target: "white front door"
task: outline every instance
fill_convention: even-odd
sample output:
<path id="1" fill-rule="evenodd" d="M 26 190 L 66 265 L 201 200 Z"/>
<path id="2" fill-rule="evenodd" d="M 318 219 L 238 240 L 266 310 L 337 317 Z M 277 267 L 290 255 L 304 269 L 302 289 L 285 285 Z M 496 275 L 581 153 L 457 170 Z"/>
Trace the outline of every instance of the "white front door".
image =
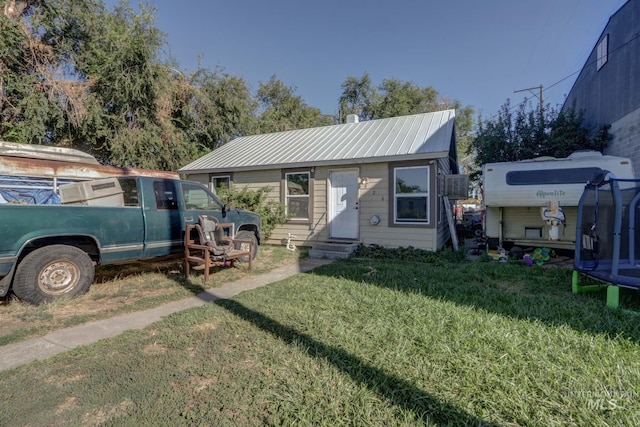
<path id="1" fill-rule="evenodd" d="M 330 232 L 330 237 L 336 239 L 357 239 L 359 235 L 359 223 L 358 170 L 340 170 L 331 172 L 330 178 L 329 222 Z"/>

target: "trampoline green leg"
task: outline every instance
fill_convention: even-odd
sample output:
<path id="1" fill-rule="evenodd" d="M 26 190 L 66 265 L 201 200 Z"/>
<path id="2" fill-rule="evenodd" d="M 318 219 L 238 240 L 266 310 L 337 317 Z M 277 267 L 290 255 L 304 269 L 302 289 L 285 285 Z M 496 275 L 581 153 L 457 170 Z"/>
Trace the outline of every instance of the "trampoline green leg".
<path id="1" fill-rule="evenodd" d="M 620 288 L 617 286 L 611 285 L 607 287 L 607 299 L 606 303 L 607 307 L 616 309 L 619 308 L 619 298 Z"/>
<path id="2" fill-rule="evenodd" d="M 579 282 L 580 273 L 576 270 L 574 270 L 572 276 L 572 293 L 576 294 L 588 292 L 597 292 L 607 288 L 607 285 L 588 285 L 582 286 Z"/>

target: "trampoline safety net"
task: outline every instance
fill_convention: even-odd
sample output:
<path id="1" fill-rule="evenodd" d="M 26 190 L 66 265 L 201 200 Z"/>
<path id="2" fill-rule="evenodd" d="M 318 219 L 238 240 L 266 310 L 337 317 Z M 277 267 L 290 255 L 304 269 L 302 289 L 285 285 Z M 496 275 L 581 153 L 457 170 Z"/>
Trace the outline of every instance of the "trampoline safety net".
<path id="1" fill-rule="evenodd" d="M 640 289 L 640 236 L 636 233 L 640 228 L 640 180 L 617 179 L 609 173 L 586 185 L 578 206 L 578 214 L 576 232 L 576 245 L 574 263 L 575 270 L 592 277 L 615 285 Z"/>

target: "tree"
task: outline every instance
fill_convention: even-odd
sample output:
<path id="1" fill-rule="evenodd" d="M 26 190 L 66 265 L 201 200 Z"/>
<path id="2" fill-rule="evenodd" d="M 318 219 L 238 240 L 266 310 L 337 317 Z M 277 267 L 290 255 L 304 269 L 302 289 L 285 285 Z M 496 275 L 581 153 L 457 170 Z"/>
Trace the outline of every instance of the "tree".
<path id="1" fill-rule="evenodd" d="M 24 1 L 8 0 L 0 17 L 0 68 L 3 77 L 0 89 L 0 137 L 17 142 L 73 146 L 93 154 L 104 164 L 173 170 L 197 154 L 195 148 L 163 113 L 174 110 L 166 106 L 168 97 L 176 92 L 177 83 L 170 68 L 158 59 L 165 37 L 153 25 L 154 9 L 144 6 L 138 15 L 124 1 L 109 13 L 100 0 L 74 0 Z"/>
<path id="2" fill-rule="evenodd" d="M 122 166 L 174 170 L 196 154 L 195 146 L 184 138 L 184 134 L 174 127 L 168 117 L 172 110 L 170 97 L 180 88 L 181 82 L 176 79 L 173 70 L 158 59 L 165 42 L 164 35 L 154 27 L 154 9 L 143 5 L 139 14 L 135 13 L 128 3 L 122 2 L 110 13 L 98 8 L 78 12 L 71 6 L 79 0 L 69 0 L 70 10 L 66 10 L 62 17 L 75 12 L 82 27 L 84 42 L 73 58 L 78 75 L 91 83 L 85 104 L 87 113 L 74 139 L 92 151 L 101 162 Z"/>
<path id="3" fill-rule="evenodd" d="M 339 122 L 344 123 L 348 114 L 356 114 L 361 121 L 370 120 L 376 117 L 373 109 L 377 102 L 377 93 L 375 88 L 371 84 L 371 80 L 367 72 L 360 79 L 350 76 L 341 84 L 342 92 L 339 101 Z"/>
<path id="4" fill-rule="evenodd" d="M 381 118 L 415 114 L 436 111 L 443 109 L 438 104 L 438 92 L 430 86 L 421 88 L 411 82 L 405 82 L 395 79 L 384 79 L 379 87 L 379 91 L 380 95 L 373 107 L 375 117 Z"/>
<path id="5" fill-rule="evenodd" d="M 274 132 L 328 125 L 333 124 L 332 118 L 327 115 L 323 115 L 318 108 L 308 106 L 301 97 L 295 94 L 296 89 L 292 86 L 287 86 L 274 75 L 267 83 L 261 83 L 256 95 L 259 107 L 258 129 L 261 133 Z"/>
<path id="6" fill-rule="evenodd" d="M 447 109 L 461 109 L 460 102 L 456 100 L 452 101 L 445 97 L 440 97 L 437 90 L 430 86 L 424 87 L 419 87 L 415 83 L 402 81 L 394 78 L 384 79 L 381 84 L 376 87 L 372 86 L 371 80 L 367 72 L 361 78 L 350 76 L 341 84 L 342 92 L 339 101 L 339 122 L 345 122 L 347 114 L 357 114 L 361 121 L 446 110 Z M 467 106 L 463 114 L 472 113 L 472 108 Z"/>
<path id="7" fill-rule="evenodd" d="M 379 86 L 374 87 L 368 74 L 364 73 L 362 77 L 358 78 L 350 76 L 341 84 L 342 92 L 339 101 L 339 121 L 344 123 L 347 114 L 358 114 L 360 121 L 439 111 L 450 109 L 456 109 L 456 118 L 457 148 L 459 156 L 467 153 L 472 140 L 473 120 L 474 109 L 470 106 L 462 107 L 459 101 L 440 96 L 432 86 L 420 87 L 412 82 L 405 82 L 394 78 L 384 79 Z M 469 169 L 472 163 L 471 156 L 462 157 L 463 168 Z"/>
<path id="8" fill-rule="evenodd" d="M 181 75 L 185 91 L 177 93 L 173 101 L 167 104 L 173 107 L 172 118 L 174 125 L 184 133 L 186 139 L 197 144 L 201 150 L 211 150 L 238 136 L 253 133 L 257 130 L 256 109 L 257 105 L 244 79 L 226 73 L 218 67 L 214 72 L 201 68 L 187 78 Z"/>
<path id="9" fill-rule="evenodd" d="M 4 5 L 3 13 L 0 13 L 0 137 L 27 142 L 50 142 L 56 132 L 64 132 L 64 102 L 73 99 L 72 93 L 75 88 L 70 85 L 65 86 L 57 76 L 61 70 L 60 63 L 64 52 L 47 42 L 50 32 L 42 30 L 38 33 L 39 16 L 36 12 L 44 8 L 44 2 L 7 0 Z"/>
<path id="10" fill-rule="evenodd" d="M 538 111 L 527 110 L 524 103 L 520 104 L 513 112 L 508 99 L 494 120 L 485 121 L 479 120 L 477 133 L 470 147 L 470 151 L 475 155 L 475 164 L 478 168 L 485 163 L 523 160 L 540 156 L 565 157 L 577 150 L 591 150 L 602 151 L 611 137 L 608 132 L 610 125 L 605 125 L 595 129 L 588 129 L 583 127 L 583 116 L 573 108 L 564 111 L 547 107 L 541 115 Z"/>

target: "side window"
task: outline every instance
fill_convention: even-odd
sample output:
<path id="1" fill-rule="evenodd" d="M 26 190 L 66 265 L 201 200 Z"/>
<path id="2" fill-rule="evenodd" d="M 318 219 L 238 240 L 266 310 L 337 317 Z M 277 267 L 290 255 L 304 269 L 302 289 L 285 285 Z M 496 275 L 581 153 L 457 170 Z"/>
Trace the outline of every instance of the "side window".
<path id="1" fill-rule="evenodd" d="M 182 183 L 182 190 L 184 197 L 185 210 L 199 210 L 222 211 L 222 203 L 202 185 L 187 183 Z"/>
<path id="2" fill-rule="evenodd" d="M 178 209 L 177 198 L 176 191 L 175 182 L 171 180 L 165 180 L 161 181 L 154 181 L 154 189 L 156 204 L 157 209 L 166 209 L 173 210 Z"/>
<path id="3" fill-rule="evenodd" d="M 561 169 L 552 169 L 513 171 L 507 172 L 506 177 L 506 183 L 509 185 L 534 185 L 557 184 L 584 184 L 590 180 L 596 175 L 603 172 L 602 168 L 594 167 L 582 167 L 584 168 Z"/>
<path id="4" fill-rule="evenodd" d="M 139 200 L 137 183 L 135 178 L 127 177 L 120 177 L 118 179 L 121 187 L 123 191 L 123 195 L 124 201 L 125 206 L 140 206 L 140 200 Z"/>

